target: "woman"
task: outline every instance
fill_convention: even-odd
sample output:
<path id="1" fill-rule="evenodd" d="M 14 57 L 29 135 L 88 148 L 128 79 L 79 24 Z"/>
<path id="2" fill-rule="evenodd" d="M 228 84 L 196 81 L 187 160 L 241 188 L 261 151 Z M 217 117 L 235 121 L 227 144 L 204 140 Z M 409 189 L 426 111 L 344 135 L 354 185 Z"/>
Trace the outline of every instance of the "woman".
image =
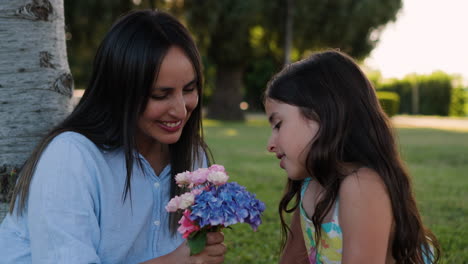
<path id="1" fill-rule="evenodd" d="M 96 54 L 91 81 L 81 100 L 73 112 L 41 141 L 22 169 L 14 194 L 9 214 L 0 228 L 0 260 L 9 263 L 128 263 L 188 263 L 196 262 L 209 263 L 222 263 L 226 249 L 222 233 L 209 233 L 206 250 L 195 256 L 190 256 L 188 248 L 176 230 L 179 216 L 166 213 L 164 207 L 171 197 L 181 192 L 174 182 L 174 174 L 207 165 L 207 149 L 201 133 L 201 107 L 202 79 L 200 57 L 194 42 L 186 28 L 170 15 L 161 12 L 145 10 L 130 13 L 118 20 L 106 35 Z"/>

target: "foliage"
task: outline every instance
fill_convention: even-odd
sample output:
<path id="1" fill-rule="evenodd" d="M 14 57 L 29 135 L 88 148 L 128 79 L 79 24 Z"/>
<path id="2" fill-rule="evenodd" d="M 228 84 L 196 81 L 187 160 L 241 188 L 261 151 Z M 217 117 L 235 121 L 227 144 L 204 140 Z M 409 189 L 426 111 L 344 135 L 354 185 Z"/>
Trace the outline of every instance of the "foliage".
<path id="1" fill-rule="evenodd" d="M 452 85 L 452 80 L 451 76 L 445 73 L 439 71 L 428 75 L 419 76 L 417 79 L 417 85 L 419 90 L 420 102 L 420 113 L 424 115 L 435 115 L 448 116 L 451 101 Z"/>
<path id="2" fill-rule="evenodd" d="M 306 55 L 307 51 L 328 48 L 338 48 L 356 58 L 362 59 L 367 56 L 377 43 L 384 25 L 390 21 L 394 21 L 398 12 L 402 6 L 402 0 L 386 0 L 382 1 L 364 0 L 360 1 L 348 0 L 325 1 L 315 0 L 295 0 L 293 6 L 294 11 L 293 28 L 293 46 L 298 50 L 301 55 Z M 284 12 L 287 1 L 269 1 L 266 5 L 265 10 L 266 16 L 265 16 L 268 32 L 273 35 L 279 43 L 282 43 L 284 34 L 284 24 L 286 18 Z"/>
<path id="3" fill-rule="evenodd" d="M 452 92 L 452 96 L 450 105 L 449 114 L 451 116 L 465 116 L 468 112 L 466 112 L 465 107 L 465 106 L 468 102 L 468 92 L 464 89 L 460 87 L 455 87 Z"/>
<path id="4" fill-rule="evenodd" d="M 73 75 L 76 88 L 85 89 L 90 78 L 92 62 L 97 49 L 105 34 L 110 28 L 114 21 L 123 14 L 134 8 L 151 8 L 168 9 L 171 7 L 163 0 L 150 0 L 142 1 L 140 5 L 136 6 L 132 0 L 101 0 L 97 1 L 91 0 L 82 0 L 78 1 L 70 0 L 64 0 L 65 17 L 67 41 L 67 49 L 69 64 Z"/>
<path id="5" fill-rule="evenodd" d="M 400 104 L 398 114 L 408 114 L 413 113 L 412 106 L 412 84 L 409 80 L 405 79 L 400 80 L 398 79 L 392 79 L 377 85 L 378 91 L 394 92 L 398 94 L 400 99 Z"/>
<path id="6" fill-rule="evenodd" d="M 216 99 L 211 101 L 208 108 L 214 108 L 217 112 L 236 113 L 235 116 L 240 115 L 238 107 L 243 95 L 258 110 L 260 105 L 259 98 L 270 74 L 278 69 L 282 60 L 286 14 L 286 5 L 293 2 L 293 59 L 297 60 L 312 50 L 331 47 L 338 48 L 358 58 L 364 58 L 377 43 L 380 31 L 386 22 L 395 20 L 397 11 L 401 8 L 401 0 L 384 0 L 377 2 L 369 0 L 357 1 L 347 0 L 329 1 L 289 0 L 271 1 L 262 0 L 254 1 L 220 0 L 187 1 L 169 1 L 159 0 L 137 1 L 124 0 L 114 1 L 109 0 L 95 1 L 88 0 L 78 1 L 65 0 L 65 8 L 68 40 L 67 45 L 70 64 L 77 88 L 85 88 L 90 76 L 90 69 L 95 52 L 104 34 L 120 15 L 133 8 L 156 8 L 168 11 L 177 16 L 186 24 L 195 36 L 206 64 L 211 66 L 206 68 L 208 89 Z M 253 80 L 253 74 L 258 74 L 258 80 Z M 241 76 L 245 71 L 251 76 Z M 243 85 L 243 80 L 249 83 Z"/>
<path id="7" fill-rule="evenodd" d="M 462 113 L 462 108 L 459 104 L 463 105 L 463 97 L 459 96 L 458 91 L 456 95 L 452 96 L 453 90 L 454 92 L 453 84 L 455 76 L 450 75 L 440 71 L 437 71 L 427 75 L 415 74 L 408 75 L 401 79 L 391 79 L 376 86 L 379 91 L 387 91 L 397 93 L 400 97 L 400 107 L 398 113 L 403 114 L 411 113 L 412 114 L 433 115 L 448 116 L 451 108 L 456 112 L 460 114 Z M 415 101 L 419 103 L 417 107 L 413 105 Z M 413 96 L 418 96 L 417 100 L 414 100 Z M 414 113 L 415 109 L 417 109 L 417 113 Z"/>
<path id="8" fill-rule="evenodd" d="M 216 66 L 215 88 L 213 92 L 213 98 L 208 106 L 208 115 L 213 118 L 220 119 L 227 119 L 242 120 L 244 117 L 239 105 L 242 100 L 243 76 L 245 67 L 247 63 L 253 56 L 253 50 L 250 44 L 250 29 L 258 23 L 258 14 L 261 14 L 263 1 L 210 0 L 203 1 L 185 1 L 182 8 L 190 30 L 195 34 L 199 48 L 206 56 L 209 62 Z"/>
<path id="9" fill-rule="evenodd" d="M 261 12 L 261 7 L 262 1 L 211 0 L 205 0 L 203 1 L 185 1 L 184 11 L 190 31 L 196 35 L 199 48 L 204 52 L 213 63 L 220 65 L 234 67 L 245 64 L 252 56 L 252 50 L 249 43 L 249 29 L 259 22 L 257 14 Z"/>
<path id="10" fill-rule="evenodd" d="M 397 93 L 391 92 L 385 92 L 381 91 L 376 93 L 379 100 L 380 104 L 385 112 L 389 117 L 391 117 L 397 114 L 399 109 L 399 105 L 400 99 Z"/>
<path id="11" fill-rule="evenodd" d="M 468 178 L 464 176 L 468 170 L 468 157 L 465 152 L 468 147 L 468 133 L 451 132 L 432 129 L 417 129 L 399 128 L 397 132 L 400 148 L 412 176 L 417 201 L 425 224 L 434 232 L 443 248 L 443 254 L 442 264 L 455 263 L 465 263 L 468 258 L 468 208 L 466 190 L 468 186 Z M 267 208 L 262 218 L 264 222 L 257 233 L 252 233 L 248 225 L 237 226 L 232 230 L 225 230 L 225 240 L 228 250 L 225 263 L 255 263 L 259 264 L 277 263 L 280 237 L 279 231 L 280 227 L 277 208 L 286 178 L 284 171 L 279 168 L 276 157 L 266 151 L 266 145 L 270 131 L 265 117 L 260 115 L 260 119 L 251 119 L 246 123 L 205 121 L 205 133 L 208 143 L 212 150 L 217 163 L 223 163 L 232 176 L 231 180 L 243 185 L 256 194 L 258 198 L 265 202 Z"/>
<path id="12" fill-rule="evenodd" d="M 371 83 L 374 88 L 376 88 L 380 86 L 382 82 L 383 78 L 382 74 L 380 71 L 376 70 L 366 69 L 364 65 L 360 67 L 364 70 L 365 74 Z"/>
<path id="13" fill-rule="evenodd" d="M 223 117 L 222 111 L 229 113 L 238 111 L 238 103 L 233 100 L 240 100 L 242 85 L 235 82 L 239 75 L 226 76 L 226 72 L 235 71 L 244 73 L 247 66 L 251 76 L 241 77 L 249 82 L 244 96 L 258 109 L 260 105 L 258 98 L 266 84 L 266 76 L 271 75 L 271 71 L 276 68 L 284 52 L 282 48 L 285 41 L 285 22 L 287 18 L 286 10 L 293 1 L 264 1 L 206 0 L 204 1 L 185 1 L 182 8 L 191 31 L 195 33 L 199 47 L 207 57 L 217 68 L 217 82 L 213 96 L 217 97 L 209 106 L 209 112 L 214 112 Z M 292 17 L 293 23 L 293 58 L 298 59 L 309 51 L 331 47 L 340 49 L 357 58 L 365 58 L 377 43 L 379 33 L 383 25 L 390 21 L 395 20 L 397 11 L 401 8 L 401 0 L 389 0 L 381 1 L 377 4 L 373 1 L 353 1 L 349 0 L 331 1 L 319 1 L 300 0 L 294 1 Z M 251 73 L 259 74 L 260 78 L 254 81 Z M 254 60 L 263 60 L 255 64 Z M 272 58 L 267 61 L 266 57 Z"/>
<path id="14" fill-rule="evenodd" d="M 248 66 L 246 70 L 245 78 L 244 82 L 246 87 L 244 96 L 250 107 L 250 110 L 257 111 L 263 111 L 263 107 L 262 96 L 265 89 L 268 81 L 279 69 L 279 63 L 274 60 L 274 58 L 267 56 L 265 56 L 249 62 Z"/>

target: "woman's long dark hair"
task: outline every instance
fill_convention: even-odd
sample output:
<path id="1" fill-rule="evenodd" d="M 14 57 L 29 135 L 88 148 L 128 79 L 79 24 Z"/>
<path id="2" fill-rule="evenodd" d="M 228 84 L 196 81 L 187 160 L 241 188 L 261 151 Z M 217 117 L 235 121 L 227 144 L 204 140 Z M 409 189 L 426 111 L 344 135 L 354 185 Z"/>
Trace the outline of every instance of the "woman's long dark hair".
<path id="1" fill-rule="evenodd" d="M 357 65 L 350 57 L 337 51 L 325 51 L 314 55 L 302 61 L 289 65 L 271 79 L 265 92 L 265 97 L 299 107 L 304 116 L 319 122 L 321 128 L 310 147 L 306 161 L 307 172 L 315 178 L 325 190 L 323 197 L 317 204 L 312 220 L 316 231 L 315 241 L 319 242 L 321 235 L 321 224 L 337 199 L 340 186 L 346 175 L 343 171 L 343 163 L 350 163 L 371 168 L 377 172 L 386 186 L 391 203 L 394 220 L 394 237 L 392 243 L 392 255 L 397 263 L 424 263 L 424 257 L 433 258 L 434 263 L 439 261 L 440 247 L 435 236 L 424 227 L 413 194 L 410 179 L 398 152 L 389 119 L 380 106 L 373 87 Z M 290 231 L 283 214 L 292 212 L 299 207 L 301 182 L 289 180 L 279 206 L 279 210 L 282 228 L 282 249 L 285 245 Z M 435 250 L 434 257 L 429 249 L 431 245 Z"/>
<path id="2" fill-rule="evenodd" d="M 203 140 L 201 104 L 202 95 L 202 75 L 200 55 L 192 38 L 186 28 L 172 16 L 163 12 L 148 10 L 132 11 L 121 18 L 115 23 L 107 34 L 99 47 L 94 60 L 92 76 L 89 84 L 82 98 L 72 113 L 43 138 L 21 169 L 18 182 L 14 190 L 12 201 L 10 205 L 10 213 L 17 202 L 20 215 L 24 209 L 28 195 L 30 183 L 34 173 L 36 165 L 41 154 L 50 142 L 59 134 L 66 131 L 72 131 L 77 132 L 85 136 L 99 147 L 105 149 L 112 149 L 123 148 L 125 154 L 126 168 L 126 181 L 123 191 L 123 202 L 127 197 L 127 193 L 131 197 L 131 173 L 135 158 L 137 121 L 145 108 L 161 64 L 164 57 L 171 46 L 181 47 L 192 63 L 196 74 L 199 103 L 193 111 L 183 130 L 181 137 L 177 142 L 169 146 L 172 179 L 171 184 L 171 196 L 182 193 L 174 181 L 175 174 L 187 170 L 194 170 L 195 161 L 202 162 L 204 153 L 209 154 L 209 150 Z M 176 233 L 178 215 L 171 214 L 170 226 L 171 232 Z"/>

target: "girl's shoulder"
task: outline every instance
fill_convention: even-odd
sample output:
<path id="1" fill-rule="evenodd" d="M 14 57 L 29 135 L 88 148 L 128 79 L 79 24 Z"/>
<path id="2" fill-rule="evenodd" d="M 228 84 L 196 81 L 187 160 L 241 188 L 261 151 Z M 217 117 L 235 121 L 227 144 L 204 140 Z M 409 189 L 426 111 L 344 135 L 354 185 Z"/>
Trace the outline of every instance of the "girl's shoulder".
<path id="1" fill-rule="evenodd" d="M 340 223 L 346 230 L 350 227 L 355 227 L 360 226 L 369 230 L 376 226 L 389 227 L 392 221 L 392 210 L 390 198 L 386 186 L 378 173 L 374 169 L 362 167 L 351 174 L 345 177 L 340 187 L 339 192 L 340 201 L 339 208 L 339 217 Z"/>
<path id="2" fill-rule="evenodd" d="M 374 170 L 370 168 L 366 167 L 362 167 L 355 170 L 351 173 L 345 177 L 340 186 L 339 193 L 340 199 L 349 197 L 362 196 L 372 196 L 378 194 L 386 194 L 387 192 L 386 187 L 382 179 L 378 173 Z"/>
<path id="3" fill-rule="evenodd" d="M 360 168 L 345 178 L 340 187 L 339 194 L 340 198 L 339 203 L 339 221 L 343 236 L 343 256 L 347 255 L 347 259 L 356 259 L 360 264 L 363 260 L 362 249 L 366 247 L 368 253 L 364 254 L 369 263 L 375 263 L 377 258 L 382 259 L 389 250 L 389 242 L 392 236 L 393 216 L 391 203 L 386 186 L 381 177 L 376 171 L 370 168 Z"/>

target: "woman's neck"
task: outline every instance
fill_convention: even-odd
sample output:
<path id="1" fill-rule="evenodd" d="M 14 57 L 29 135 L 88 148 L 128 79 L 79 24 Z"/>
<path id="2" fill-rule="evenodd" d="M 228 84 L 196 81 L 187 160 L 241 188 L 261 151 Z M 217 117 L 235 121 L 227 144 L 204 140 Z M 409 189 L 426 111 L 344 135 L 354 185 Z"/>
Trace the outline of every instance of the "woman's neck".
<path id="1" fill-rule="evenodd" d="M 153 141 L 137 142 L 137 148 L 138 152 L 142 155 L 151 166 L 156 174 L 159 175 L 162 171 L 168 164 L 170 159 L 169 150 L 169 146 L 166 144 L 162 144 L 159 142 L 152 140 Z"/>

